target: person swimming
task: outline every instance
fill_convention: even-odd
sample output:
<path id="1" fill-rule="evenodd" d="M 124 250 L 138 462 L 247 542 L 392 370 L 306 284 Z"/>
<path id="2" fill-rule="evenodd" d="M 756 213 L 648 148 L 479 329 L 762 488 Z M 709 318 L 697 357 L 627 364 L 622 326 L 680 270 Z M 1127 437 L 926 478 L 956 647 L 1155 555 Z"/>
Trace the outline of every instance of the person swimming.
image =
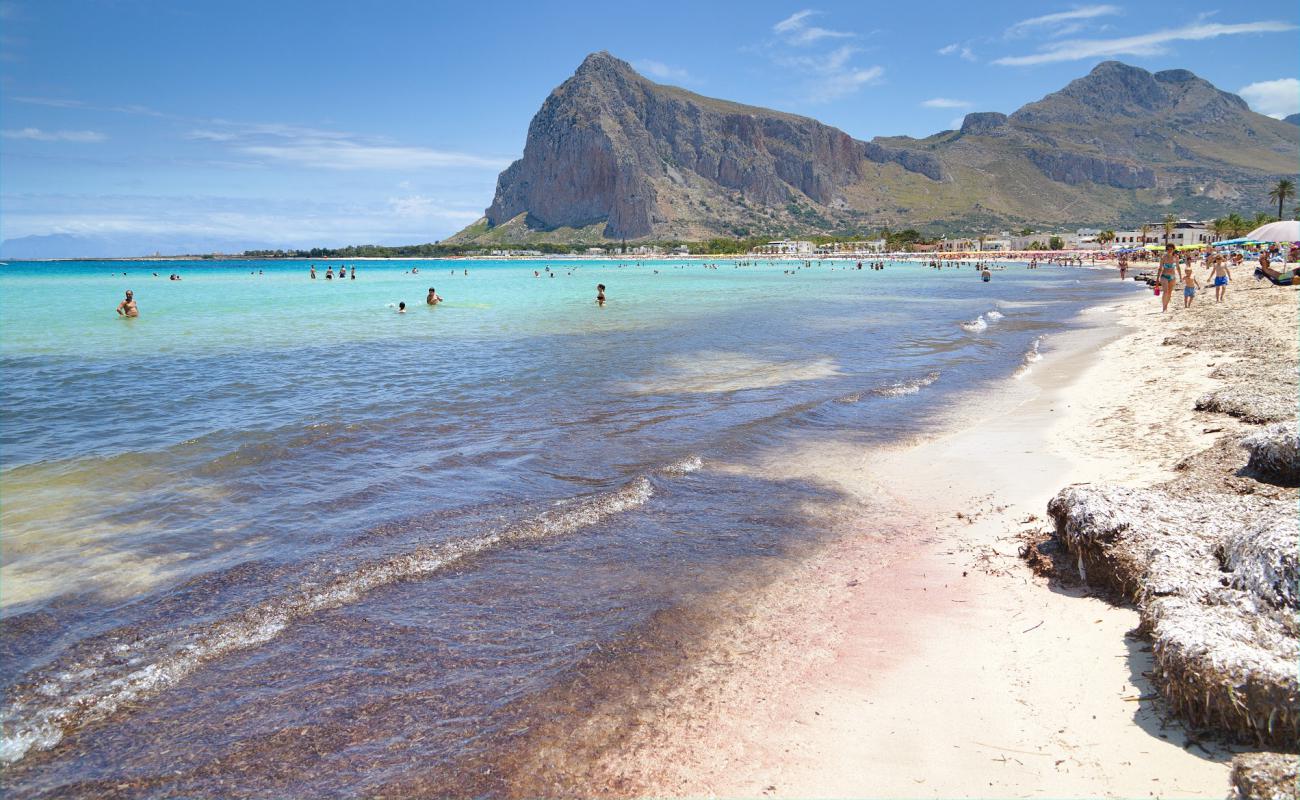
<path id="1" fill-rule="evenodd" d="M 406 305 L 404 301 L 400 301 L 398 305 L 397 313 L 402 314 L 406 313 Z"/>
<path id="2" fill-rule="evenodd" d="M 606 304 L 605 286 L 603 283 L 597 285 L 596 303 L 602 307 Z"/>
<path id="3" fill-rule="evenodd" d="M 119 316 L 132 318 L 138 317 L 139 313 L 138 307 L 131 290 L 126 290 L 125 297 L 116 310 Z"/>
<path id="4" fill-rule="evenodd" d="M 443 301 L 443 299 L 436 292 L 434 287 L 430 287 L 426 299 L 426 305 L 433 306 Z"/>

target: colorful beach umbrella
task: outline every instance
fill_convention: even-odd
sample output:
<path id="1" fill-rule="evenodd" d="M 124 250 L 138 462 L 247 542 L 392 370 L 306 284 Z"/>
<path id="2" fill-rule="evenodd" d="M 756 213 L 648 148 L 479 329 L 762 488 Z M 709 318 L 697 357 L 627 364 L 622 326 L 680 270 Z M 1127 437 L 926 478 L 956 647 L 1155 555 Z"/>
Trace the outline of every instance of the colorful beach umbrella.
<path id="1" fill-rule="evenodd" d="M 1261 243 L 1284 242 L 1300 242 L 1300 221 L 1279 221 L 1266 224 L 1248 233 L 1247 238 Z"/>

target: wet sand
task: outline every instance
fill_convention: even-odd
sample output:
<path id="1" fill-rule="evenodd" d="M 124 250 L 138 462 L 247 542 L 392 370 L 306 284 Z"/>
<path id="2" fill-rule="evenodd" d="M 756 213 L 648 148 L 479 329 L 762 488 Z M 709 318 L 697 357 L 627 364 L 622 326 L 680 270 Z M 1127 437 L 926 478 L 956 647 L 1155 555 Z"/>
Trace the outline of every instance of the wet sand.
<path id="1" fill-rule="evenodd" d="M 827 443 L 800 454 L 774 454 L 766 471 L 822 481 L 859 502 L 857 529 L 750 593 L 718 601 L 733 618 L 704 634 L 667 678 L 645 684 L 632 713 L 625 697 L 592 710 L 585 720 L 521 762 L 510 794 L 757 797 L 1224 796 L 1232 750 L 1190 737 L 1169 714 L 1145 676 L 1152 666 L 1149 645 L 1130 634 L 1139 621 L 1135 610 L 1110 605 L 1083 587 L 1062 587 L 1035 576 L 1016 555 L 1022 543 L 1047 527 L 1045 505 L 1054 492 L 1070 483 L 1103 481 L 1147 486 L 1170 478 L 1179 459 L 1208 447 L 1234 422 L 1217 415 L 1211 428 L 1193 400 L 1212 385 L 1216 357 L 1163 346 L 1175 320 L 1199 313 L 1260 315 L 1279 324 L 1279 341 L 1296 345 L 1296 294 L 1238 283 L 1222 309 L 1172 310 L 1164 316 L 1149 293 L 1086 312 L 1091 327 L 1048 342 L 1043 360 L 994 396 L 971 397 L 946 410 L 948 434 L 883 453 Z"/>

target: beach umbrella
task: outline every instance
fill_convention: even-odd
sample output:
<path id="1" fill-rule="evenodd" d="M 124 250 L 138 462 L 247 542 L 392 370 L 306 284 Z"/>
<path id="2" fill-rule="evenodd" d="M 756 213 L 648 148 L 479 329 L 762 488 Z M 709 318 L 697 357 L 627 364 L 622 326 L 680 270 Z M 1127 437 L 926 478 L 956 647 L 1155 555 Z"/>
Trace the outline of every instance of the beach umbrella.
<path id="1" fill-rule="evenodd" d="M 1266 224 L 1248 233 L 1247 238 L 1254 241 L 1267 243 L 1276 242 L 1300 242 L 1300 221 L 1280 221 Z"/>
<path id="2" fill-rule="evenodd" d="M 1224 247 L 1251 243 L 1252 240 L 1246 237 L 1239 237 L 1232 239 L 1224 240 L 1213 243 L 1213 247 Z"/>

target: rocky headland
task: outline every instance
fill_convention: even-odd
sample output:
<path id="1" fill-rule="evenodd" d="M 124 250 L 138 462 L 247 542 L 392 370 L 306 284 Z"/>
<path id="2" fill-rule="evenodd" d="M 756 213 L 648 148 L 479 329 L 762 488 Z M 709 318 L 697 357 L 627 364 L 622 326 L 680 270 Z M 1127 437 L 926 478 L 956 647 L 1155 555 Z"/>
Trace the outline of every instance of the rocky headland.
<path id="1" fill-rule="evenodd" d="M 574 74 L 547 97 L 529 126 L 523 156 L 500 174 L 495 195 L 483 218 L 448 240 L 453 243 L 516 244 L 541 241 L 669 240 L 778 234 L 852 233 L 883 226 L 958 230 L 995 225 L 1115 224 L 1165 215 L 1207 216 L 1257 205 L 1278 176 L 1297 175 L 1300 127 L 1252 112 L 1244 101 L 1185 70 L 1149 71 L 1112 61 L 1014 113 L 969 113 L 961 126 L 923 139 L 895 136 L 863 140 L 807 117 L 716 99 L 650 81 L 613 56 L 602 51 L 588 56 Z"/>

